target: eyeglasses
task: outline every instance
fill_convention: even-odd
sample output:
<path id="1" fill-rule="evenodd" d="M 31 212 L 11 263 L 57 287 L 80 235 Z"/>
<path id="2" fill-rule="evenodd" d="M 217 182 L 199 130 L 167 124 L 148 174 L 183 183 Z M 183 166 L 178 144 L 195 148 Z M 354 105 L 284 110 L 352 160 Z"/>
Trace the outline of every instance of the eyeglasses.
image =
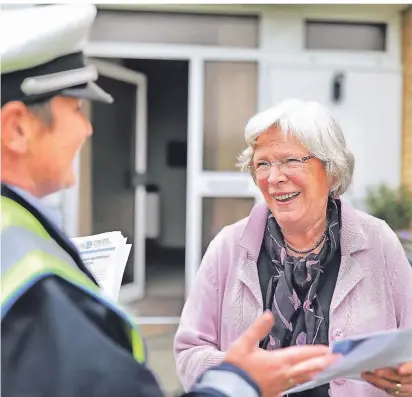
<path id="1" fill-rule="evenodd" d="M 252 166 L 257 179 L 265 179 L 269 178 L 271 169 L 275 164 L 281 173 L 285 175 L 290 175 L 295 173 L 302 169 L 307 161 L 315 157 L 310 155 L 300 158 L 288 158 L 284 160 L 274 161 L 271 162 L 267 161 L 258 161 L 256 165 Z"/>

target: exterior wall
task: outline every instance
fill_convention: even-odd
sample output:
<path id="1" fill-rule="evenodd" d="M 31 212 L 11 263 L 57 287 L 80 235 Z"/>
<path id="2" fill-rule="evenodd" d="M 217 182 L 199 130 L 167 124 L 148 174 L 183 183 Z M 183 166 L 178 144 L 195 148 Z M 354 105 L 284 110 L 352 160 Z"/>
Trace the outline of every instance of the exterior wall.
<path id="1" fill-rule="evenodd" d="M 305 61 L 314 64 L 325 61 L 335 64 L 350 63 L 351 65 L 364 64 L 375 65 L 381 67 L 398 65 L 400 61 L 400 54 L 399 35 L 401 23 L 400 12 L 396 7 L 385 9 L 371 5 L 367 7 L 346 5 L 292 5 L 286 8 L 279 8 L 275 6 L 263 14 L 261 18 L 261 47 L 266 52 L 281 55 L 285 62 L 300 62 Z M 387 51 L 380 53 L 341 51 L 306 51 L 304 47 L 304 40 L 305 32 L 304 23 L 305 19 L 357 22 L 386 23 L 388 27 L 387 38 Z"/>
<path id="2" fill-rule="evenodd" d="M 402 168 L 402 182 L 407 186 L 412 189 L 412 5 L 404 12 L 403 19 L 402 35 L 403 41 L 402 45 L 403 57 L 403 145 Z"/>
<path id="3" fill-rule="evenodd" d="M 265 63 L 262 87 L 266 87 L 266 94 L 262 102 L 264 107 L 270 106 L 287 97 L 299 97 L 318 101 L 326 105 L 337 118 L 341 125 L 349 148 L 355 154 L 356 164 L 353 183 L 345 198 L 358 208 L 364 208 L 363 201 L 368 188 L 383 183 L 396 187 L 401 182 L 402 122 L 401 112 L 402 104 L 402 79 L 400 35 L 401 27 L 401 14 L 397 8 L 384 13 L 378 8 L 374 10 L 361 7 L 356 14 L 351 7 L 341 6 L 341 11 L 337 13 L 334 6 L 300 7 L 291 7 L 287 9 L 274 9 L 262 15 L 261 45 L 264 52 L 277 55 Z M 356 21 L 387 24 L 387 48 L 385 52 L 329 51 L 309 51 L 304 48 L 304 19 Z M 343 88 L 344 96 L 342 103 L 335 103 L 331 99 L 331 83 L 335 75 L 340 72 L 344 74 Z M 369 149 L 373 142 L 374 150 Z"/>
<path id="4" fill-rule="evenodd" d="M 338 4 L 334 5 L 326 4 L 266 4 L 262 5 L 248 4 L 184 4 L 177 5 L 167 4 L 100 4 L 98 8 L 104 10 L 117 10 L 170 12 L 185 12 L 198 14 L 205 13 L 245 15 L 258 15 L 261 21 L 260 26 L 260 40 L 259 47 L 262 52 L 272 56 L 280 56 L 284 59 L 293 61 L 307 59 L 315 62 L 323 58 L 340 62 L 346 59 L 352 63 L 367 60 L 373 60 L 379 67 L 400 62 L 400 44 L 401 12 L 405 5 L 397 4 Z M 388 23 L 388 50 L 382 54 L 348 53 L 340 51 L 335 53 L 327 52 L 304 54 L 303 49 L 304 26 L 302 22 L 305 18 L 368 22 Z M 185 54 L 184 46 L 180 46 L 179 54 Z M 193 51 L 195 46 L 191 46 L 191 53 L 197 53 L 202 51 Z M 209 51 L 213 48 L 206 47 L 203 51 Z M 169 46 L 176 49 L 173 44 Z M 142 47 L 147 47 L 144 43 Z"/>
<path id="5" fill-rule="evenodd" d="M 393 96 L 399 110 L 401 97 L 401 47 L 400 43 L 401 21 L 401 5 L 250 5 L 246 6 L 226 5 L 219 6 L 215 5 L 206 6 L 196 5 L 173 6 L 155 5 L 148 6 L 136 5 L 100 5 L 101 8 L 165 11 L 169 10 L 190 12 L 231 13 L 236 14 L 249 13 L 258 14 L 261 20 L 259 49 L 231 49 L 220 47 L 150 44 L 139 45 L 135 43 L 93 43 L 89 47 L 89 55 L 94 56 L 156 59 L 167 58 L 184 59 L 195 59 L 199 56 L 214 59 L 230 58 L 232 52 L 237 60 L 259 61 L 259 107 L 263 108 L 271 105 L 273 100 L 277 100 L 279 89 L 275 83 L 277 71 L 295 70 L 300 76 L 302 68 L 305 73 L 324 73 L 328 82 L 326 88 L 320 87 L 315 99 L 322 98 L 323 92 L 329 92 L 329 78 L 325 73 L 343 67 L 347 73 L 356 74 L 360 79 L 362 73 L 372 75 L 370 84 L 373 92 L 374 86 L 373 81 L 380 81 L 380 73 L 386 73 L 388 86 L 392 92 L 387 100 L 392 102 Z M 336 19 L 349 21 L 384 22 L 388 24 L 388 49 L 383 53 L 319 52 L 305 51 L 303 37 L 303 22 L 305 18 L 322 19 Z M 390 114 L 389 119 L 394 121 L 390 126 L 394 136 L 387 164 L 382 164 L 380 153 L 373 155 L 373 166 L 379 163 L 377 175 L 384 175 L 384 179 L 396 184 L 400 183 L 401 155 L 401 111 Z M 370 143 L 363 140 L 356 150 L 361 153 L 369 148 Z M 370 102 L 364 102 L 373 109 L 375 97 L 371 94 Z M 87 167 L 87 155 L 81 160 L 81 167 Z M 364 157 L 358 166 L 362 170 Z M 84 183 L 79 196 L 83 197 Z M 364 165 L 370 170 L 371 163 Z M 355 131 L 362 131 L 361 126 Z M 284 92 L 289 88 L 284 86 Z"/>

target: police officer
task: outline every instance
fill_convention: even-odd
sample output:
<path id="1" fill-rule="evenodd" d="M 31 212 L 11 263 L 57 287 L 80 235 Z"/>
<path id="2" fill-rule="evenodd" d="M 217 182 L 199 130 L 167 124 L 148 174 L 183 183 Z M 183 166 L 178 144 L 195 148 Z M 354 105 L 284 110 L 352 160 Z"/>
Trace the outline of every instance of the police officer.
<path id="1" fill-rule="evenodd" d="M 1 58 L 1 130 L 2 169 L 1 220 L 1 290 L 1 368 L 2 372 L 1 389 L 3 397 L 75 397 L 114 397 L 161 397 L 161 391 L 146 364 L 144 344 L 131 319 L 120 309 L 101 295 L 96 281 L 84 265 L 76 249 L 62 231 L 55 216 L 46 209 L 40 199 L 74 184 L 73 159 L 82 146 L 93 130 L 81 109 L 81 99 L 111 103 L 113 98 L 96 85 L 97 69 L 84 63 L 83 47 L 96 13 L 95 7 L 90 5 L 57 5 L 4 11 L 0 14 Z M 207 371 L 188 394 L 193 396 L 238 397 L 273 396 L 296 383 L 306 381 L 312 373 L 322 369 L 334 360 L 325 347 L 297 347 L 269 353 L 256 346 L 270 329 L 273 320 L 271 314 L 265 314 L 230 348 L 221 364 Z"/>

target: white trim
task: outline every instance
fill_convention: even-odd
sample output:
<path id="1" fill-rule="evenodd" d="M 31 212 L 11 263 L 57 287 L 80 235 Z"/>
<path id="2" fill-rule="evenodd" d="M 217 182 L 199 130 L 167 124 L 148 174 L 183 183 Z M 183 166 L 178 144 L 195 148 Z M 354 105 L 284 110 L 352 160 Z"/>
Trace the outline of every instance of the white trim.
<path id="1" fill-rule="evenodd" d="M 369 72 L 374 71 L 387 71 L 398 73 L 401 69 L 401 64 L 389 58 L 386 53 L 380 54 L 364 52 L 358 53 L 339 51 L 303 51 L 299 53 L 274 54 L 260 49 L 240 49 L 229 47 L 220 47 L 188 45 L 174 45 L 120 42 L 91 42 L 86 49 L 86 54 L 91 57 L 110 58 L 151 59 L 186 60 L 203 59 L 209 61 L 245 61 L 268 62 L 272 64 L 285 67 L 304 68 L 312 67 L 317 69 L 322 68 L 344 68 L 348 71 L 352 70 Z"/>
<path id="2" fill-rule="evenodd" d="M 218 171 L 216 172 L 200 171 L 196 179 L 196 191 L 199 196 L 204 197 L 227 197 L 246 198 L 250 197 L 255 198 L 261 195 L 251 176 L 245 172 L 230 172 Z"/>
<path id="3" fill-rule="evenodd" d="M 135 163 L 134 167 L 136 173 L 145 174 L 147 170 L 147 85 L 146 76 L 143 74 L 113 63 L 95 59 L 88 59 L 88 62 L 96 66 L 100 75 L 131 84 L 136 86 L 136 92 L 135 133 Z M 143 186 L 139 186 L 135 189 L 134 204 L 135 212 L 133 250 L 134 248 L 133 282 L 122 286 L 120 291 L 119 300 L 120 304 L 126 304 L 143 298 L 145 294 L 145 272 L 146 262 L 145 257 L 146 221 L 145 217 L 146 213 L 146 188 Z"/>
<path id="4" fill-rule="evenodd" d="M 85 51 L 88 56 L 108 57 L 117 58 L 146 59 L 189 60 L 200 57 L 206 57 L 211 60 L 223 60 L 227 58 L 241 60 L 245 60 L 258 59 L 261 53 L 260 49 L 238 49 L 231 47 L 218 47 L 212 46 L 190 45 L 159 44 L 151 43 L 140 43 L 116 41 L 95 41 L 88 43 Z M 231 55 L 228 57 L 228 50 Z"/>
<path id="5" fill-rule="evenodd" d="M 188 112 L 188 132 L 187 155 L 187 182 L 186 215 L 185 281 L 185 296 L 187 297 L 194 282 L 201 258 L 201 238 L 202 212 L 201 199 L 197 193 L 197 179 L 202 167 L 203 125 L 204 70 L 204 62 L 198 58 L 193 58 L 189 64 L 189 89 Z"/>
<path id="6" fill-rule="evenodd" d="M 130 301 L 134 301 L 138 299 L 142 299 L 145 295 L 146 271 L 146 203 L 147 199 L 146 186 L 140 185 L 135 190 L 135 209 L 134 232 L 134 284 L 138 285 L 139 294 L 136 290 L 136 295 L 131 297 Z M 146 78 L 142 73 L 137 73 L 140 77 L 140 82 L 137 91 L 137 107 L 135 115 L 136 134 L 135 141 L 135 172 L 143 175 L 147 173 L 147 83 Z M 125 298 L 122 302 L 126 302 Z"/>

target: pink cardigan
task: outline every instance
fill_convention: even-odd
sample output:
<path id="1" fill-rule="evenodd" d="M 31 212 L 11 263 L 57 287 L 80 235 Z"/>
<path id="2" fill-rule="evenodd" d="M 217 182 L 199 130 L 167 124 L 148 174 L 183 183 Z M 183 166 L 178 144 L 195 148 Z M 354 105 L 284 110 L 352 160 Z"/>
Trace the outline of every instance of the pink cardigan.
<path id="1" fill-rule="evenodd" d="M 193 288 L 184 307 L 174 346 L 178 375 L 186 390 L 205 369 L 221 361 L 225 351 L 234 340 L 239 337 L 263 310 L 263 304 L 256 265 L 262 241 L 266 220 L 267 208 L 265 204 L 258 204 L 253 209 L 249 217 L 224 228 L 211 243 L 203 259 Z M 332 341 L 351 336 L 388 329 L 412 327 L 412 269 L 397 237 L 385 222 L 353 209 L 342 201 L 341 266 L 331 304 L 329 338 Z M 331 383 L 332 397 L 386 397 L 386 393 L 366 383 L 346 380 L 336 380 Z"/>

